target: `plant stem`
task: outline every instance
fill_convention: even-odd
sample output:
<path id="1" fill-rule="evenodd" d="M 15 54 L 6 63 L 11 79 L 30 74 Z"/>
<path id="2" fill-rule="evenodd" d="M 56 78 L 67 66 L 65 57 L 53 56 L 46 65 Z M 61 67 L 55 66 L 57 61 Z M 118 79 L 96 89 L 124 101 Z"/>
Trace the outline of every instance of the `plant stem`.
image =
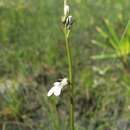
<path id="1" fill-rule="evenodd" d="M 70 100 L 70 130 L 75 130 L 74 125 L 74 99 L 73 84 L 73 78 L 72 65 L 71 50 L 69 44 L 69 36 L 70 30 L 69 30 L 65 27 L 64 31 L 65 35 L 65 40 L 66 48 L 68 63 L 68 69 L 69 79 L 70 85 L 69 83 L 70 87 L 70 93 L 71 91 Z"/>
<path id="2" fill-rule="evenodd" d="M 4 123 L 2 129 L 3 130 L 7 129 L 6 128 L 6 123 Z"/>

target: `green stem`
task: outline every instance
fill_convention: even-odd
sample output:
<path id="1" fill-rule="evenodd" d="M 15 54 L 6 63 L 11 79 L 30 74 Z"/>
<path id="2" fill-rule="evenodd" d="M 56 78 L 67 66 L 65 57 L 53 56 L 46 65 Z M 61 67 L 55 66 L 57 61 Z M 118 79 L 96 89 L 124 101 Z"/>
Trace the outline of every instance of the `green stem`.
<path id="1" fill-rule="evenodd" d="M 6 123 L 4 123 L 2 129 L 3 130 L 7 129 L 6 128 Z"/>
<path id="2" fill-rule="evenodd" d="M 68 63 L 68 71 L 69 75 L 70 89 L 71 94 L 70 99 L 70 128 L 71 130 L 75 130 L 74 125 L 74 99 L 73 84 L 73 78 L 72 69 L 72 65 L 71 50 L 69 44 L 69 36 L 70 30 L 67 30 L 65 26 L 64 32 L 65 34 L 65 40 L 66 48 Z"/>

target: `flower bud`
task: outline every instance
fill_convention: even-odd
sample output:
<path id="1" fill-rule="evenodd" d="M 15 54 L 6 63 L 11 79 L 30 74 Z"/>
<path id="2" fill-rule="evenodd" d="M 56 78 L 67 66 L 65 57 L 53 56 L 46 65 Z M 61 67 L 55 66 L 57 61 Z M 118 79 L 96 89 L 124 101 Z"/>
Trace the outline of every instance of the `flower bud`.
<path id="1" fill-rule="evenodd" d="M 66 18 L 65 16 L 64 16 L 61 17 L 61 21 L 65 26 Z"/>
<path id="2" fill-rule="evenodd" d="M 65 17 L 69 15 L 70 10 L 69 5 L 65 4 L 64 5 L 64 15 Z"/>
<path id="3" fill-rule="evenodd" d="M 73 23 L 73 17 L 72 16 L 68 16 L 66 19 L 66 23 L 65 24 L 67 29 L 70 29 Z"/>

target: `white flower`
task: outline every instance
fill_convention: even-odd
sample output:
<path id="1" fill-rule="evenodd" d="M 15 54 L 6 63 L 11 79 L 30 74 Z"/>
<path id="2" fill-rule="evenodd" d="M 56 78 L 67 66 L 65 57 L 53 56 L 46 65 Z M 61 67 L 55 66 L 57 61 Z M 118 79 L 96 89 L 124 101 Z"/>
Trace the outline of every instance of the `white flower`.
<path id="1" fill-rule="evenodd" d="M 70 11 L 69 5 L 65 4 L 64 5 L 64 15 L 65 17 L 68 16 L 68 15 Z"/>
<path id="2" fill-rule="evenodd" d="M 67 78 L 63 78 L 60 82 L 55 82 L 53 86 L 49 91 L 47 95 L 47 96 L 51 96 L 53 93 L 55 96 L 59 96 L 63 87 L 65 87 L 68 83 L 68 79 Z"/>

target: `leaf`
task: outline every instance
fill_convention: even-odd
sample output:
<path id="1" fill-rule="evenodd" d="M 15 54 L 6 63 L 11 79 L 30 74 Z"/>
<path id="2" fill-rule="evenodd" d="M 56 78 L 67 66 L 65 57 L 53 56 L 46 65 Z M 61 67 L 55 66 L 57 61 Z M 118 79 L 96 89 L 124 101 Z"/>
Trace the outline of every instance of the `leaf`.
<path id="1" fill-rule="evenodd" d="M 110 23 L 108 19 L 106 19 L 104 20 L 107 26 L 107 28 L 111 36 L 111 37 L 113 40 L 115 44 L 119 44 L 120 41 L 117 34 L 116 33 L 114 29 Z"/>
<path id="2" fill-rule="evenodd" d="M 92 43 L 102 48 L 106 48 L 107 46 L 107 45 L 100 42 L 96 40 L 92 40 Z"/>
<path id="3" fill-rule="evenodd" d="M 101 60 L 106 59 L 111 58 L 109 59 L 114 58 L 119 58 L 119 55 L 115 54 L 101 54 L 99 55 L 93 56 L 91 57 L 94 61 L 95 59 L 98 60 L 96 59 Z"/>

